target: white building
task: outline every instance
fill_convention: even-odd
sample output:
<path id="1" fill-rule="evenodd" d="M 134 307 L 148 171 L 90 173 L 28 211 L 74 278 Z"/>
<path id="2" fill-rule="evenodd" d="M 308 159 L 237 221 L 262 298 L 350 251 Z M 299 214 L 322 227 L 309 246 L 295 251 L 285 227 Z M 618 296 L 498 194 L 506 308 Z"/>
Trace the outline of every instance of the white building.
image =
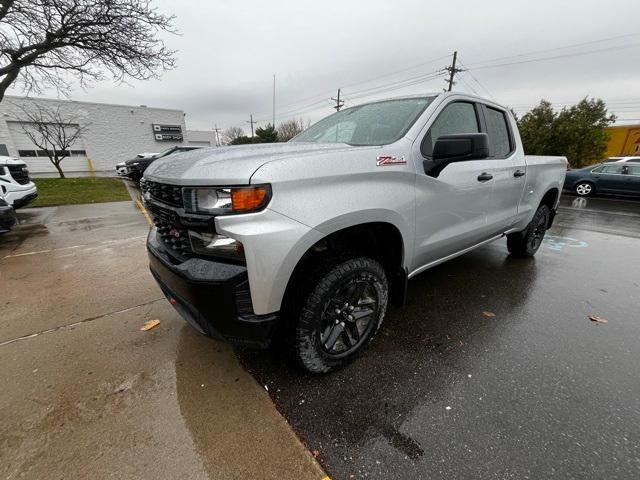
<path id="1" fill-rule="evenodd" d="M 68 149 L 68 157 L 60 163 L 65 173 L 113 171 L 116 164 L 134 157 L 139 152 L 159 152 L 175 145 L 216 146 L 215 131 L 191 131 L 186 129 L 185 114 L 183 110 L 109 104 L 48 99 L 6 96 L 0 104 L 0 155 L 7 155 L 20 158 L 26 163 L 33 174 L 55 172 L 55 168 L 50 162 L 44 151 L 34 145 L 24 131 L 25 109 L 32 109 L 36 103 L 50 109 L 58 109 L 65 118 L 73 119 L 77 124 L 86 126 L 86 130 L 80 139 Z"/>

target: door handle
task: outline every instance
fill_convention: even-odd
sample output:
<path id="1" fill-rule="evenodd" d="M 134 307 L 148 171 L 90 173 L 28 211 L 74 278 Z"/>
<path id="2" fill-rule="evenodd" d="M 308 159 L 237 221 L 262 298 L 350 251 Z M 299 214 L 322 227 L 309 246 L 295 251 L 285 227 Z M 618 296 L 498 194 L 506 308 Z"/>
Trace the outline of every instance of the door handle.
<path id="1" fill-rule="evenodd" d="M 492 175 L 488 173 L 484 172 L 478 176 L 477 179 L 477 180 L 481 182 L 485 182 L 490 180 L 493 179 L 493 175 Z"/>
<path id="2" fill-rule="evenodd" d="M 517 178 L 520 177 L 525 176 L 525 171 L 517 169 L 513 174 L 513 176 Z"/>

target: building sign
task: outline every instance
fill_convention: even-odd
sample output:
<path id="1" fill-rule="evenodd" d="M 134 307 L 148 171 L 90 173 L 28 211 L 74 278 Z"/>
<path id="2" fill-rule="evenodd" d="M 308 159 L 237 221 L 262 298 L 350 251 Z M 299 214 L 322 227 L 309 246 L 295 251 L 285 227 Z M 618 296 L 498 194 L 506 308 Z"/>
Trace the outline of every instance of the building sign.
<path id="1" fill-rule="evenodd" d="M 605 129 L 609 136 L 609 138 L 606 155 L 610 157 L 619 156 L 640 156 L 640 125 L 629 125 L 627 126 L 617 126 L 609 127 Z"/>
<path id="2" fill-rule="evenodd" d="M 181 125 L 170 125 L 152 124 L 152 128 L 154 133 L 155 139 L 159 141 L 183 141 L 182 129 Z"/>

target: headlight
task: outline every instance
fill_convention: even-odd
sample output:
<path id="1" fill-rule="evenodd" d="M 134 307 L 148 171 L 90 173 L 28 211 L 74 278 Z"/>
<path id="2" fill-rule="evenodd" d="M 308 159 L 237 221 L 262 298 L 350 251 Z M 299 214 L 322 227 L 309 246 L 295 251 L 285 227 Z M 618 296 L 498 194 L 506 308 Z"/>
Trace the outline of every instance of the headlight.
<path id="1" fill-rule="evenodd" d="M 235 213 L 245 213 L 258 211 L 264 208 L 268 203 L 271 197 L 271 190 L 269 185 L 259 185 L 257 186 L 220 188 L 204 187 L 187 187 L 183 188 L 183 196 L 185 209 L 189 212 L 221 215 Z"/>

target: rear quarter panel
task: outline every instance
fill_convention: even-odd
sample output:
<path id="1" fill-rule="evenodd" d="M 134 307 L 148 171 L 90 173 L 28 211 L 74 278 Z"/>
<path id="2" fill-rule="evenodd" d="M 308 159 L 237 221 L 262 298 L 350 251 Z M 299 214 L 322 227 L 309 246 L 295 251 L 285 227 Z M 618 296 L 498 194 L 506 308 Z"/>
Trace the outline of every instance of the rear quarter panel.
<path id="1" fill-rule="evenodd" d="M 552 189 L 558 189 L 558 196 L 554 208 L 557 207 L 564 183 L 567 165 L 567 158 L 558 156 L 530 156 L 525 156 L 526 166 L 526 181 L 522 199 L 521 199 L 518 210 L 518 220 L 516 229 L 523 229 L 531 220 L 546 193 Z"/>

